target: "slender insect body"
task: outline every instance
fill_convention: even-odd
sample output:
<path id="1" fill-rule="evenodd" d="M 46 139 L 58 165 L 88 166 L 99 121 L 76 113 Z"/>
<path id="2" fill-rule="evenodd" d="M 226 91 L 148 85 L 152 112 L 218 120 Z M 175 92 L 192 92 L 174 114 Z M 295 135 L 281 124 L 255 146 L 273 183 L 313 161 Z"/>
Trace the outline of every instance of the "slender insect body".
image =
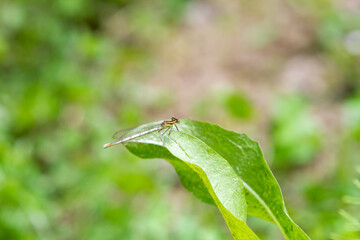
<path id="1" fill-rule="evenodd" d="M 142 131 L 138 133 L 134 133 L 133 135 L 119 139 L 119 140 L 114 142 L 105 144 L 104 147 L 105 148 L 111 147 L 112 146 L 130 141 L 137 138 L 154 132 L 157 131 L 159 132 L 162 142 L 164 142 L 163 139 L 163 135 L 168 131 L 169 131 L 168 135 L 170 136 L 173 126 L 179 131 L 178 126 L 177 128 L 176 123 L 181 123 L 179 122 L 181 121 L 174 117 L 172 117 L 171 120 L 167 121 L 167 120 L 164 121 L 159 125 L 147 130 L 142 130 Z"/>
<path id="2" fill-rule="evenodd" d="M 147 131 L 141 132 L 143 133 L 136 134 L 132 136 L 122 139 L 118 141 L 117 142 L 121 143 L 129 141 L 142 136 L 146 135 L 151 133 L 162 129 L 161 127 L 156 127 L 158 128 L 151 129 Z"/>

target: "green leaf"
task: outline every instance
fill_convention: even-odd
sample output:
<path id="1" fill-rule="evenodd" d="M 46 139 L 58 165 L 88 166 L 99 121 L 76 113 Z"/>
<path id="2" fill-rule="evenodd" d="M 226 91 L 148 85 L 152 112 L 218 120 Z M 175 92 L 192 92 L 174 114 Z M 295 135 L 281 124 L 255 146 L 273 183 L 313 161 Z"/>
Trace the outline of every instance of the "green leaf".
<path id="1" fill-rule="evenodd" d="M 262 152 L 258 143 L 252 140 L 245 135 L 223 129 L 219 126 L 208 123 L 189 120 L 182 120 L 179 126 L 181 132 L 173 131 L 168 139 L 165 135 L 163 144 L 158 133 L 149 134 L 137 139 L 133 142 L 126 144 L 127 148 L 136 155 L 143 158 L 163 158 L 168 160 L 175 168 L 184 186 L 197 197 L 205 202 L 216 205 L 219 209 L 228 225 L 235 239 L 259 239 L 246 224 L 247 215 L 256 216 L 276 224 L 286 239 L 310 239 L 292 220 L 286 210 L 280 188 L 265 161 Z"/>

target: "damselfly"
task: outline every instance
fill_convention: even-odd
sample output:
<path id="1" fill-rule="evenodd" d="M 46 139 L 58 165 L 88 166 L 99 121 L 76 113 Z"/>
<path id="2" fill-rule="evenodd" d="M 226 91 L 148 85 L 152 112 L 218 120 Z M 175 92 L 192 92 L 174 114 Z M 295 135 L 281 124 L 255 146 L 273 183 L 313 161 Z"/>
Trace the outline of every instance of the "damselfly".
<path id="1" fill-rule="evenodd" d="M 180 123 L 180 120 L 172 116 L 171 120 L 165 120 L 161 122 L 157 122 L 153 124 L 147 124 L 124 132 L 123 131 L 119 132 L 116 132 L 113 137 L 118 139 L 118 140 L 114 142 L 105 144 L 103 148 L 107 148 L 118 144 L 124 143 L 145 135 L 158 131 L 160 134 L 160 136 L 163 143 L 163 136 L 167 131 L 170 137 L 171 131 L 172 131 L 174 126 L 179 131 L 178 126 L 177 128 L 176 123 Z M 122 133 L 119 137 L 116 136 L 120 134 L 118 133 Z"/>

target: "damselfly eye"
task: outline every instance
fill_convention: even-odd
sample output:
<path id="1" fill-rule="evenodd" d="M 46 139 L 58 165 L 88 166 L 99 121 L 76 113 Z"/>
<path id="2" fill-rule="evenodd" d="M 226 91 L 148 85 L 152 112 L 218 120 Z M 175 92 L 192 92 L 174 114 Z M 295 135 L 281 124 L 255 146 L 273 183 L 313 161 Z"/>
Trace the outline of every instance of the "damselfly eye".
<path id="1" fill-rule="evenodd" d="M 173 117 L 172 116 L 171 121 L 175 121 L 173 122 L 178 123 L 180 122 L 177 118 Z"/>

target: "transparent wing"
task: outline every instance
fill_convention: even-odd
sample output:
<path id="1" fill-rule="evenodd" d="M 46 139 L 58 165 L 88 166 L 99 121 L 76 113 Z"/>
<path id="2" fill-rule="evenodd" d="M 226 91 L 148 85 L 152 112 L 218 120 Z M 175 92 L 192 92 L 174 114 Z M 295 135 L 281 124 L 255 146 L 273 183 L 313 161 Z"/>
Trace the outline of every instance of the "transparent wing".
<path id="1" fill-rule="evenodd" d="M 117 131 L 113 134 L 112 138 L 117 140 L 123 138 L 128 133 L 136 128 L 135 126 L 135 128 L 131 128 L 123 129 Z"/>
<path id="2" fill-rule="evenodd" d="M 149 131 L 150 130 L 159 128 L 161 125 L 162 121 L 158 122 L 147 124 L 142 125 L 138 127 L 125 129 L 116 131 L 113 135 L 113 139 L 120 140 L 130 136 L 133 135 L 143 132 Z"/>

